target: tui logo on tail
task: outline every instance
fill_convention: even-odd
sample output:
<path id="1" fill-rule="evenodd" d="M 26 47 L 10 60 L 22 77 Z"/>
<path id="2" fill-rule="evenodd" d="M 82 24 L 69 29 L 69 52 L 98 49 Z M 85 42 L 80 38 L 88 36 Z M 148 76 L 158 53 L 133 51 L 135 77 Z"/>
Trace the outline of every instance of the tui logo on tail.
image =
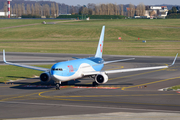
<path id="1" fill-rule="evenodd" d="M 104 37 L 105 31 L 105 26 L 103 26 L 102 29 L 101 34 L 99 40 L 98 46 L 95 57 L 97 57 L 102 58 L 103 46 Z"/>

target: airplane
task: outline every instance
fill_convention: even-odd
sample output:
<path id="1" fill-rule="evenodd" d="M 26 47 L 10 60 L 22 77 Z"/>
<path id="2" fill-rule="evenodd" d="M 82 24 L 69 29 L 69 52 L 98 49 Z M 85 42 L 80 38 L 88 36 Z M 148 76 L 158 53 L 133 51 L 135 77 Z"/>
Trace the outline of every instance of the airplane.
<path id="1" fill-rule="evenodd" d="M 178 52 L 172 64 L 168 66 L 161 66 L 149 67 L 137 68 L 133 68 L 114 70 L 108 70 L 102 71 L 102 69 L 104 66 L 104 65 L 115 62 L 127 61 L 128 60 L 133 60 L 134 58 L 125 59 L 112 61 L 104 61 L 102 57 L 104 40 L 105 28 L 103 25 L 96 53 L 94 57 L 84 58 L 80 58 L 72 57 L 75 59 L 69 61 L 59 62 L 55 64 L 51 67 L 51 69 L 44 68 L 32 66 L 20 64 L 15 63 L 7 62 L 5 58 L 5 50 L 3 50 L 3 60 L 6 64 L 16 66 L 22 67 L 30 69 L 38 70 L 39 71 L 43 71 L 43 72 L 40 76 L 40 80 L 43 82 L 47 82 L 51 80 L 54 80 L 56 85 L 56 90 L 59 90 L 62 82 L 67 82 L 71 80 L 78 79 L 85 77 L 90 77 L 94 79 L 92 85 L 95 86 L 102 84 L 104 84 L 108 82 L 108 74 L 117 73 L 128 72 L 146 70 L 160 69 L 167 68 L 175 64 L 176 59 L 178 55 Z"/>

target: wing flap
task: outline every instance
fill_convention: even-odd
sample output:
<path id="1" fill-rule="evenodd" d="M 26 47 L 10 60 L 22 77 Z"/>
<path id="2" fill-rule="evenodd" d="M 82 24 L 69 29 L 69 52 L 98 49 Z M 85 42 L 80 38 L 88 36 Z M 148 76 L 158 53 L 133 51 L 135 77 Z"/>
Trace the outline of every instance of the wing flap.
<path id="1" fill-rule="evenodd" d="M 111 61 L 107 61 L 103 63 L 106 64 L 107 64 L 115 62 L 119 62 L 131 60 L 134 60 L 136 58 L 131 58 L 127 59 L 117 60 Z"/>

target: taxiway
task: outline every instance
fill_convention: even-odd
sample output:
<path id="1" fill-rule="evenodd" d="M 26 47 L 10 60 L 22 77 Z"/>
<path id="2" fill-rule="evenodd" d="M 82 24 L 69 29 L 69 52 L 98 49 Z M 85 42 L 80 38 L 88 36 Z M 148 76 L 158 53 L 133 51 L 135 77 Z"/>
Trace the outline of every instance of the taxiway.
<path id="1" fill-rule="evenodd" d="M 158 91 L 158 89 L 164 88 L 180 84 L 180 63 L 178 58 L 175 65 L 167 69 L 134 72 L 114 74 L 109 75 L 109 81 L 105 84 L 95 88 L 91 86 L 93 79 L 89 78 L 84 78 L 82 79 L 69 81 L 68 85 L 63 85 L 60 91 L 55 89 L 53 82 L 51 81 L 48 83 L 41 83 L 39 78 L 26 79 L 21 81 L 1 83 L 0 86 L 0 118 L 8 119 L 13 118 L 22 118 L 43 117 L 75 115 L 81 115 L 88 114 L 92 115 L 96 114 L 105 113 L 111 114 L 112 113 L 121 113 L 121 116 L 126 115 L 122 113 L 131 114 L 138 113 L 139 115 L 142 114 L 147 113 L 148 116 L 151 113 L 157 113 L 161 114 L 161 118 L 163 118 L 162 113 L 171 114 L 170 116 L 177 118 L 180 117 L 180 93 L 173 91 Z M 74 59 L 71 57 L 78 57 L 82 58 L 94 55 L 59 54 L 23 53 L 10 53 L 6 52 L 7 61 L 28 64 L 54 64 L 54 63 L 70 59 Z M 127 56 L 115 56 L 104 55 L 103 57 L 105 61 L 122 59 L 135 57 L 136 59 L 131 61 L 121 62 L 106 65 L 103 69 L 119 69 L 137 67 L 146 67 L 162 65 L 167 64 L 171 64 L 174 58 L 175 57 L 159 57 Z M 0 60 L 0 64 L 3 65 L 4 63 Z M 140 118 L 135 116 L 131 118 Z M 0 58 L 2 61 L 2 54 Z M 74 119 L 78 117 L 76 116 Z"/>

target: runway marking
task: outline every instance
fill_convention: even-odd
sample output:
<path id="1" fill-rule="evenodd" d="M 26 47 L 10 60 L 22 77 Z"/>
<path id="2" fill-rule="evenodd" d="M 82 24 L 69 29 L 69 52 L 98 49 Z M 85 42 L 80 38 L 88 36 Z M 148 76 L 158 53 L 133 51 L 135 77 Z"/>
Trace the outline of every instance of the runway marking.
<path id="1" fill-rule="evenodd" d="M 44 96 L 41 94 L 48 92 L 52 92 L 50 91 L 46 91 L 44 92 L 40 92 L 38 95 L 41 97 L 47 98 L 53 100 L 67 101 L 80 102 L 92 102 L 101 103 L 105 103 L 120 104 L 124 104 L 139 105 L 147 105 L 162 106 L 169 106 L 180 107 L 180 105 L 176 105 L 166 104 L 160 104 L 146 103 L 140 103 L 126 102 L 121 102 L 109 101 L 105 101 L 91 100 L 87 100 L 73 99 L 64 99 L 51 96 Z M 179 94 L 174 94 L 177 95 Z"/>
<path id="2" fill-rule="evenodd" d="M 134 94 L 132 95 L 80 95 L 66 96 L 53 96 L 51 97 L 56 97 L 69 98 L 74 98 L 83 97 L 81 98 L 88 97 L 128 97 L 141 96 L 172 96 L 176 95 L 179 96 L 180 94 Z"/>
<path id="3" fill-rule="evenodd" d="M 124 66 L 117 67 L 116 65 L 116 68 L 110 69 L 106 69 L 109 70 L 116 70 L 124 68 Z"/>
<path id="4" fill-rule="evenodd" d="M 157 81 L 146 83 L 141 84 L 127 87 L 122 87 L 121 90 L 126 90 L 124 89 L 132 88 L 140 86 L 148 85 L 152 84 L 166 81 L 171 80 L 177 79 L 180 78 L 180 77 L 174 77 L 176 78 L 171 78 Z"/>
<path id="5" fill-rule="evenodd" d="M 13 97 L 1 99 L 0 102 L 5 101 L 7 101 L 11 99 L 22 98 L 28 96 L 34 95 L 39 93 L 40 92 L 36 93 L 33 93 L 25 95 L 24 95 Z"/>
<path id="6" fill-rule="evenodd" d="M 47 85 L 25 85 L 20 87 L 34 88 L 55 88 L 55 86 Z M 68 86 L 66 86 L 61 86 L 61 88 L 64 88 Z"/>
<path id="7" fill-rule="evenodd" d="M 76 86 L 71 88 L 81 88 L 79 89 L 83 88 L 94 89 L 118 89 L 120 87 L 82 87 Z"/>
<path id="8" fill-rule="evenodd" d="M 178 71 L 178 69 L 168 69 L 165 71 Z"/>
<path id="9" fill-rule="evenodd" d="M 135 74 L 126 76 L 118 77 L 110 79 L 108 80 L 113 80 L 123 78 L 131 77 L 141 75 L 155 72 L 160 71 L 162 71 L 168 68 L 163 68 L 165 69 L 156 70 L 142 73 Z"/>
<path id="10" fill-rule="evenodd" d="M 53 106 L 57 106 L 72 107 L 78 107 L 85 108 L 83 107 L 90 108 L 105 109 L 110 109 L 125 110 L 131 110 L 142 111 L 146 111 L 161 112 L 165 112 L 176 113 L 180 113 L 180 111 L 176 111 L 162 110 L 147 109 L 141 109 L 129 108 L 125 108 L 111 107 L 96 106 L 87 106 L 83 105 L 85 106 L 81 105 L 77 105 L 63 104 L 57 104 L 43 103 L 38 103 L 24 102 L 2 102 L 0 103 L 15 104 L 20 104 L 35 105 L 44 105 Z"/>

